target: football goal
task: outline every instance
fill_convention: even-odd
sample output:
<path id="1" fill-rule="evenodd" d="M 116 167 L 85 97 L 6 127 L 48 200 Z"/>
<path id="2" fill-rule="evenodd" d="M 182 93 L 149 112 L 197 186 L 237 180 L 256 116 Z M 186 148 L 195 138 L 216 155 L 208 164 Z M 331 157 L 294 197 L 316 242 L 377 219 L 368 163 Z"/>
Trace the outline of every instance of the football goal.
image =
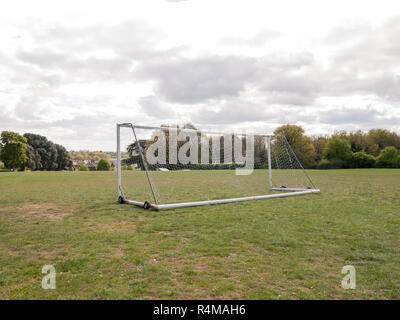
<path id="1" fill-rule="evenodd" d="M 176 126 L 155 127 L 123 123 L 117 125 L 117 182 L 118 202 L 155 210 L 236 202 L 303 195 L 320 192 L 306 172 L 284 135 L 258 134 L 246 132 L 216 132 L 199 130 L 189 125 L 181 128 Z"/>

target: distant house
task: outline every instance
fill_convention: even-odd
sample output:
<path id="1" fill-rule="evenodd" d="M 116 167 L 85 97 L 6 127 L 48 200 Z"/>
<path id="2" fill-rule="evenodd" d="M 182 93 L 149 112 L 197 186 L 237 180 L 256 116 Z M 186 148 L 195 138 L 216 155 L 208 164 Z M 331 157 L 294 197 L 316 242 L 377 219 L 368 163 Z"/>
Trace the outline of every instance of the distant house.
<path id="1" fill-rule="evenodd" d="M 72 169 L 73 171 L 77 171 L 80 163 L 82 163 L 86 165 L 89 169 L 90 171 L 94 171 L 98 168 L 97 167 L 98 162 L 94 160 L 90 159 L 91 160 L 73 160 L 72 163 Z"/>
<path id="2" fill-rule="evenodd" d="M 88 167 L 90 171 L 94 171 L 98 168 L 97 167 L 98 162 L 94 160 L 90 159 L 91 160 L 84 160 L 83 163 Z"/>

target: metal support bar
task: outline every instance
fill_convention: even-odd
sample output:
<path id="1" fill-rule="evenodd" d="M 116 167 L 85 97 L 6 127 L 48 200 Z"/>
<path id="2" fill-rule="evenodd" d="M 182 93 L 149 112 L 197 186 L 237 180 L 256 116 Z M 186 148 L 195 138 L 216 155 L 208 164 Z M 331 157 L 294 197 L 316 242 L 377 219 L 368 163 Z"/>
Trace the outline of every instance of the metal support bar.
<path id="1" fill-rule="evenodd" d="M 154 200 L 154 201 L 157 206 L 157 199 L 152 182 L 149 174 L 147 166 L 142 149 L 140 142 L 137 138 L 135 130 L 133 125 L 131 125 L 132 130 L 137 144 L 138 144 L 138 148 L 141 158 L 143 162 L 143 165 L 145 169 L 146 174 L 151 190 Z"/>
<path id="2" fill-rule="evenodd" d="M 150 208 L 157 210 L 172 209 L 185 207 L 200 206 L 218 204 L 223 204 L 237 202 L 241 202 L 245 201 L 266 199 L 275 198 L 295 196 L 317 193 L 316 189 L 310 189 L 308 190 L 300 191 L 285 193 L 264 195 L 247 197 L 236 198 L 215 200 L 202 201 L 181 203 L 168 204 L 156 205 L 151 205 Z M 140 202 L 131 201 L 127 200 L 126 203 L 131 204 L 142 207 L 145 205 Z"/>
<path id="3" fill-rule="evenodd" d="M 274 188 L 273 187 L 272 176 L 272 172 L 271 155 L 271 137 L 269 136 L 267 136 L 267 140 L 268 158 L 268 163 L 269 181 L 270 189 Z"/>
<path id="4" fill-rule="evenodd" d="M 140 129 L 144 129 L 165 130 L 175 130 L 181 132 L 192 132 L 208 134 L 213 134 L 224 135 L 229 134 L 231 133 L 223 132 L 207 131 L 192 129 L 183 128 L 167 127 L 146 126 L 140 125 L 134 125 L 131 123 L 121 123 L 123 124 L 118 124 L 122 127 L 130 127 Z M 273 134 L 260 134 L 256 133 L 252 135 L 254 135 L 267 137 L 268 136 L 273 136 Z"/>
<path id="5" fill-rule="evenodd" d="M 273 188 L 270 190 L 275 191 L 309 191 L 315 193 L 319 193 L 320 191 L 320 189 L 314 189 L 298 188 Z"/>
<path id="6" fill-rule="evenodd" d="M 121 162 L 120 143 L 120 126 L 121 125 L 117 124 L 117 166 L 117 190 L 118 198 L 119 200 L 121 196 L 123 199 L 123 195 L 121 187 Z"/>

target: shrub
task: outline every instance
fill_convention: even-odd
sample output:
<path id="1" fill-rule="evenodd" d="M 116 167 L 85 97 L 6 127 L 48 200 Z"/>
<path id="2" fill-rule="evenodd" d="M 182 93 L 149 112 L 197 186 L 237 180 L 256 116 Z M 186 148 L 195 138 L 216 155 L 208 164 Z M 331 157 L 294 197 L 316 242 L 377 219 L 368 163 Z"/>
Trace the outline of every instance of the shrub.
<path id="1" fill-rule="evenodd" d="M 399 151 L 394 147 L 385 147 L 380 154 L 377 159 L 377 165 L 378 167 L 387 168 L 395 168 L 399 167 Z"/>
<path id="2" fill-rule="evenodd" d="M 338 137 L 331 137 L 333 138 L 329 139 L 327 143 L 323 152 L 323 159 L 331 160 L 335 159 L 339 159 L 342 160 L 345 167 L 350 164 L 352 157 L 352 153 L 350 145 L 347 141 Z"/>
<path id="3" fill-rule="evenodd" d="M 133 171 L 134 168 L 132 164 L 131 164 L 127 166 L 127 170 L 132 171 Z"/>
<path id="4" fill-rule="evenodd" d="M 79 163 L 78 166 L 78 171 L 89 171 L 88 165 L 87 167 L 84 163 Z"/>
<path id="5" fill-rule="evenodd" d="M 111 167 L 109 161 L 106 159 L 100 159 L 97 166 L 97 170 L 100 171 L 109 171 Z"/>
<path id="6" fill-rule="evenodd" d="M 122 165 L 121 168 L 121 170 L 127 170 L 127 166 L 126 165 Z"/>
<path id="7" fill-rule="evenodd" d="M 375 166 L 376 161 L 375 157 L 366 153 L 362 151 L 358 152 L 356 152 L 352 154 L 352 166 L 355 168 L 371 168 Z"/>
<path id="8" fill-rule="evenodd" d="M 345 167 L 345 163 L 343 160 L 334 158 L 330 160 L 326 159 L 323 159 L 318 163 L 317 168 L 320 169 L 340 169 Z"/>

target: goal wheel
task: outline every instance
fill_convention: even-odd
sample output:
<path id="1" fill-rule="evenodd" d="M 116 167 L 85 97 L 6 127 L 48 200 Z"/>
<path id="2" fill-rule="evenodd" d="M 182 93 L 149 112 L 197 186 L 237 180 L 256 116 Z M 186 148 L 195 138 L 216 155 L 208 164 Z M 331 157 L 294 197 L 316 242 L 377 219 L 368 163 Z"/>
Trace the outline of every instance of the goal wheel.
<path id="1" fill-rule="evenodd" d="M 145 201 L 143 205 L 143 208 L 147 210 L 151 208 L 151 204 L 147 201 Z"/>
<path id="2" fill-rule="evenodd" d="M 119 196 L 118 199 L 118 203 L 123 204 L 125 201 L 123 197 L 121 196 Z"/>

